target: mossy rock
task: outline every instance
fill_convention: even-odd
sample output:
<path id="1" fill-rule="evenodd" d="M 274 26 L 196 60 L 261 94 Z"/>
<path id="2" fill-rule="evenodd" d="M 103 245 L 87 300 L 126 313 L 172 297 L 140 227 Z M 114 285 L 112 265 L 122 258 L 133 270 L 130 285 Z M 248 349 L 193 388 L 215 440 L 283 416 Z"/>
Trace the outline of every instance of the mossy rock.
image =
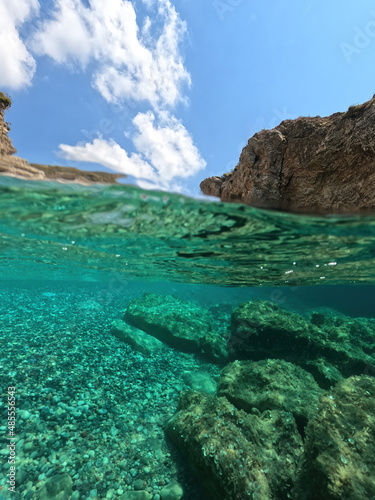
<path id="1" fill-rule="evenodd" d="M 375 320 L 355 319 L 343 316 L 337 317 L 320 313 L 312 315 L 310 319 L 293 312 L 288 311 L 269 301 L 254 300 L 240 304 L 232 313 L 231 324 L 231 335 L 228 342 L 228 348 L 232 359 L 248 359 L 256 361 L 272 358 L 285 360 L 295 364 L 310 372 L 322 388 L 328 389 L 343 378 L 364 373 L 372 363 L 375 352 Z"/>
<path id="2" fill-rule="evenodd" d="M 293 484 L 299 458 L 303 450 L 302 438 L 298 432 L 295 420 L 290 413 L 275 410 L 263 412 L 251 413 L 236 409 L 225 397 L 208 396 L 201 393 L 189 391 L 182 393 L 178 407 L 178 412 L 167 424 L 167 434 L 180 450 L 205 491 L 205 499 L 226 500 L 252 498 L 256 500 L 287 499 Z"/>
<path id="3" fill-rule="evenodd" d="M 293 498 L 297 500 L 358 500 L 375 498 L 375 391 L 375 379 L 367 376 L 357 376 L 344 380 L 321 398 L 319 410 L 315 418 L 310 421 L 306 430 L 305 452 Z"/>
<path id="4" fill-rule="evenodd" d="M 161 341 L 183 351 L 201 353 L 201 345 L 206 339 L 207 334 L 212 333 L 213 323 L 213 317 L 209 311 L 191 302 L 184 301 L 176 297 L 169 295 L 161 295 L 150 293 L 146 293 L 142 298 L 134 300 L 130 303 L 125 314 L 124 319 L 127 323 L 155 337 Z"/>
<path id="5" fill-rule="evenodd" d="M 0 111 L 3 111 L 11 107 L 12 102 L 10 97 L 2 92 L 0 92 Z"/>
<path id="6" fill-rule="evenodd" d="M 299 367 L 283 360 L 272 359 L 257 362 L 249 361 L 237 361 L 226 366 L 221 372 L 218 390 L 218 396 L 224 396 L 238 408 L 249 412 L 253 407 L 262 412 L 268 410 L 283 410 L 293 414 L 302 430 L 309 420 L 317 413 L 319 398 L 323 393 L 311 374 Z"/>

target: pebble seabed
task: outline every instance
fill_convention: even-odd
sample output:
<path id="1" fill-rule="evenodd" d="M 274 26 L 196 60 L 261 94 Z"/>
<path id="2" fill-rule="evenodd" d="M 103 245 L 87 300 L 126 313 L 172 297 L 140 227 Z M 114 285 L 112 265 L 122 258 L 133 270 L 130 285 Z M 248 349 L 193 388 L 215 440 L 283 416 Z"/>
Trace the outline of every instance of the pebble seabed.
<path id="1" fill-rule="evenodd" d="M 2 327 L 0 332 L 1 360 L 0 438 L 3 444 L 0 450 L 0 498 L 34 499 L 50 476 L 63 472 L 68 473 L 73 482 L 73 499 L 118 499 L 129 490 L 146 490 L 154 500 L 160 499 L 161 489 L 172 481 L 178 481 L 185 490 L 184 499 L 201 499 L 201 493 L 191 477 L 188 469 L 170 444 L 165 439 L 164 431 L 166 423 L 175 413 L 180 391 L 187 388 L 181 377 L 183 370 L 204 370 L 217 378 L 220 368 L 189 355 L 171 349 L 146 357 L 121 342 L 109 333 L 112 321 L 121 317 L 131 296 L 102 296 L 98 287 L 64 289 L 51 287 L 0 289 L 0 319 Z M 10 493 L 6 484 L 10 470 L 8 440 L 7 390 L 8 386 L 15 386 L 16 408 L 16 493 Z"/>

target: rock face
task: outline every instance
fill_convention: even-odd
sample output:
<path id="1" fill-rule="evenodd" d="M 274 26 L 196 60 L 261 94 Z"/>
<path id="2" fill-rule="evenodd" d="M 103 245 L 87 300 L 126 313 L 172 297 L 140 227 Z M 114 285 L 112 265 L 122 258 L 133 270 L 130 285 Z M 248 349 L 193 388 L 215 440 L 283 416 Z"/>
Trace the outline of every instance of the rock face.
<path id="1" fill-rule="evenodd" d="M 375 324 L 374 320 L 359 318 L 355 319 L 343 316 L 329 316 L 322 313 L 313 313 L 309 320 L 297 314 L 283 309 L 271 302 L 255 300 L 240 304 L 232 313 L 231 329 L 232 333 L 228 343 L 230 355 L 235 359 L 247 359 L 257 361 L 270 358 L 281 359 L 293 363 L 310 372 L 321 387 L 326 389 L 343 378 L 364 373 L 372 366 L 375 349 Z"/>
<path id="2" fill-rule="evenodd" d="M 210 311 L 190 302 L 185 301 L 170 295 L 162 295 L 147 293 L 142 298 L 134 300 L 130 303 L 124 316 L 124 320 L 129 324 L 155 337 L 170 346 L 186 352 L 204 353 L 214 361 L 222 361 L 227 358 L 226 339 L 219 332 L 215 332 L 215 321 Z"/>
<path id="3" fill-rule="evenodd" d="M 207 499 L 219 500 L 227 500 L 252 498 L 256 500 L 287 499 L 294 482 L 298 460 L 303 450 L 302 440 L 293 417 L 290 413 L 275 410 L 251 413 L 236 409 L 225 397 L 209 396 L 190 391 L 182 394 L 177 414 L 167 423 L 167 434 L 181 451 L 205 489 Z"/>
<path id="4" fill-rule="evenodd" d="M 225 397 L 238 408 L 250 412 L 254 407 L 262 412 L 268 410 L 282 410 L 292 413 L 301 429 L 316 413 L 318 408 L 318 401 L 323 392 L 319 387 L 310 373 L 297 366 L 282 360 L 268 360 L 256 362 L 248 361 L 236 361 L 228 365 L 222 370 L 217 394 Z"/>
<path id="5" fill-rule="evenodd" d="M 112 325 L 111 329 L 111 333 L 125 343 L 130 345 L 134 349 L 139 352 L 145 355 L 149 355 L 154 352 L 162 351 L 165 347 L 163 343 L 154 337 L 140 330 L 129 325 L 125 322 L 120 320 L 116 320 Z"/>
<path id="6" fill-rule="evenodd" d="M 56 180 L 66 182 L 75 182 L 83 184 L 91 184 L 95 183 L 108 184 L 116 184 L 118 178 L 127 176 L 120 174 L 113 174 L 101 172 L 96 172 L 82 171 L 73 167 L 65 167 L 30 164 L 25 160 L 13 155 L 17 152 L 8 136 L 10 128 L 8 124 L 4 121 L 4 111 L 1 107 L 0 101 L 0 175 L 15 177 L 33 180 Z"/>
<path id="7" fill-rule="evenodd" d="M 375 464 L 374 460 L 375 448 L 375 378 L 363 376 L 350 378 L 339 383 L 334 389 L 323 396 L 320 403 L 319 411 L 314 419 L 309 422 L 306 432 L 305 451 L 297 485 L 293 498 L 300 500 L 336 500 L 341 499 L 350 500 L 371 499 L 375 498 Z"/>
<path id="8" fill-rule="evenodd" d="M 375 210 L 375 97 L 364 104 L 350 107 L 347 112 L 334 114 L 327 117 L 301 117 L 295 120 L 286 120 L 273 130 L 263 130 L 251 137 L 241 154 L 239 163 L 231 173 L 205 179 L 200 186 L 204 194 L 220 197 L 222 201 L 239 202 L 256 206 L 305 213 L 355 213 Z"/>

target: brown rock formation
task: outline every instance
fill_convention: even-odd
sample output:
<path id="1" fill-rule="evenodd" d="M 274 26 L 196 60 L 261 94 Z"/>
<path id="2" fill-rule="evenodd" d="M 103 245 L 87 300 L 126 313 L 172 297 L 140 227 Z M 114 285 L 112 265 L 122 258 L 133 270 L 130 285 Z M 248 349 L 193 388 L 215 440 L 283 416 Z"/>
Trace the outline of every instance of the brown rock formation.
<path id="1" fill-rule="evenodd" d="M 0 175 L 4 175 L 9 176 L 34 180 L 56 180 L 64 182 L 74 182 L 84 184 L 100 183 L 105 184 L 116 184 L 118 178 L 122 178 L 127 176 L 120 174 L 113 174 L 101 172 L 96 172 L 84 171 L 71 167 L 51 166 L 35 164 L 30 164 L 25 160 L 13 155 L 17 152 L 8 136 L 10 128 L 8 124 L 4 121 L 4 108 L 2 108 L 0 103 Z"/>
<path id="2" fill-rule="evenodd" d="M 350 107 L 347 112 L 334 114 L 327 117 L 301 117 L 295 120 L 285 120 L 277 127 L 271 130 L 263 130 L 253 136 L 243 150 L 240 157 L 239 163 L 231 173 L 205 179 L 200 186 L 204 194 L 220 197 L 222 201 L 239 202 L 260 207 L 307 213 L 355 213 L 375 210 L 375 97 L 361 105 Z"/>

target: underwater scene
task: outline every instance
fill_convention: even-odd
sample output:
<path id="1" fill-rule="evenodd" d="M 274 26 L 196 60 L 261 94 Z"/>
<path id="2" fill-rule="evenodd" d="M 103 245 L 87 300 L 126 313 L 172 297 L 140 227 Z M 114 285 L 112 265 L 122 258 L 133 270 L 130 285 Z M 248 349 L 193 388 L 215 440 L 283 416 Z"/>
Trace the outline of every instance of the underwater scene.
<path id="1" fill-rule="evenodd" d="M 145 191 L 132 186 L 83 186 L 0 177 L 0 320 L 1 434 L 0 499 L 51 500 L 102 499 L 125 500 L 278 500 L 375 499 L 375 287 L 375 216 L 305 216 L 190 198 L 175 194 Z"/>

